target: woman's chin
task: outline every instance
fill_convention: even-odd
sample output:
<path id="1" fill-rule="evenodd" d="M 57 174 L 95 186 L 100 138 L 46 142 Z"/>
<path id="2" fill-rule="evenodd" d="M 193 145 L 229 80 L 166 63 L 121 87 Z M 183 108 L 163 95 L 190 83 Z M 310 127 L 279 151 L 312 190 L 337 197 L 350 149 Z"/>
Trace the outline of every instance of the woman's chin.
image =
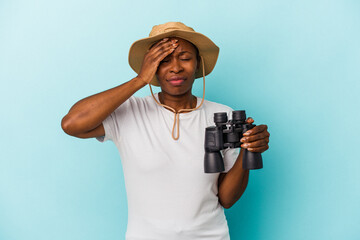
<path id="1" fill-rule="evenodd" d="M 169 95 L 174 96 L 182 96 L 190 92 L 191 95 L 191 89 L 176 88 L 172 88 L 170 89 L 162 89 L 162 93 L 163 92 Z"/>

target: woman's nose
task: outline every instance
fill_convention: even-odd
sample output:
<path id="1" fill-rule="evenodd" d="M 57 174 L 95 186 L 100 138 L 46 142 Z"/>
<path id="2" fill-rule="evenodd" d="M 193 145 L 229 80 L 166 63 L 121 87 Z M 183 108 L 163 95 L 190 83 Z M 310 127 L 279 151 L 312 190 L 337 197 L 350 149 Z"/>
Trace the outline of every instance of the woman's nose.
<path id="1" fill-rule="evenodd" d="M 170 70 L 171 72 L 175 72 L 175 73 L 179 72 L 183 70 L 183 68 L 180 61 L 177 59 L 173 59 L 171 62 L 171 66 Z"/>

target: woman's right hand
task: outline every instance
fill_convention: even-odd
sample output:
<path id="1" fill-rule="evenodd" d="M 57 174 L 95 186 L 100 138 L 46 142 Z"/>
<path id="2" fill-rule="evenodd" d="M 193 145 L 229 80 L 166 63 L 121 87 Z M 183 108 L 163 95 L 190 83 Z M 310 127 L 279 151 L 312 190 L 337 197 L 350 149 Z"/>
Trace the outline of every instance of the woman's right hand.
<path id="1" fill-rule="evenodd" d="M 173 52 L 176 48 L 178 44 L 176 39 L 173 39 L 169 41 L 169 38 L 165 38 L 163 39 L 152 46 L 145 55 L 143 61 L 140 72 L 139 72 L 138 76 L 142 81 L 146 83 L 150 83 L 157 71 L 158 67 L 160 63 L 165 57 Z"/>

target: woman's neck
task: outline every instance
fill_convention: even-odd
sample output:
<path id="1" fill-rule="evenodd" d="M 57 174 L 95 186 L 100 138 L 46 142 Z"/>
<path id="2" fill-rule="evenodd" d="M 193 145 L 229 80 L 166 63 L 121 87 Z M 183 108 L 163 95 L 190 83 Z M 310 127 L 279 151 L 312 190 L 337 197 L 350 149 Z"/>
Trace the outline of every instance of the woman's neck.
<path id="1" fill-rule="evenodd" d="M 197 98 L 194 96 L 193 96 L 191 92 L 189 92 L 183 95 L 173 96 L 175 95 L 170 95 L 164 92 L 160 92 L 158 95 L 160 103 L 168 106 L 172 108 L 177 112 L 181 109 L 189 109 L 196 108 L 197 102 Z"/>

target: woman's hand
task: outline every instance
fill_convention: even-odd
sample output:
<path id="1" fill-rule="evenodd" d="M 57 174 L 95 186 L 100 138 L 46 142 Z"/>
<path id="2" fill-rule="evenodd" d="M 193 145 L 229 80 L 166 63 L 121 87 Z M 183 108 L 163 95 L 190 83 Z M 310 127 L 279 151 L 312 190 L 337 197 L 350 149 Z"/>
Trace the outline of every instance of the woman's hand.
<path id="1" fill-rule="evenodd" d="M 139 78 L 146 83 L 150 83 L 154 76 L 157 71 L 158 67 L 160 63 L 166 56 L 170 54 L 174 51 L 178 44 L 175 42 L 179 41 L 175 39 L 169 41 L 169 38 L 164 38 L 151 47 L 145 55 L 144 58 L 140 72 L 138 75 Z"/>
<path id="2" fill-rule="evenodd" d="M 240 147 L 245 148 L 251 152 L 259 152 L 261 153 L 267 150 L 269 147 L 268 142 L 269 144 L 269 139 L 270 133 L 266 130 L 268 129 L 267 125 L 258 125 L 244 133 L 243 137 L 240 141 L 243 143 Z M 246 122 L 248 123 L 252 123 L 255 121 L 251 118 L 247 118 Z"/>

